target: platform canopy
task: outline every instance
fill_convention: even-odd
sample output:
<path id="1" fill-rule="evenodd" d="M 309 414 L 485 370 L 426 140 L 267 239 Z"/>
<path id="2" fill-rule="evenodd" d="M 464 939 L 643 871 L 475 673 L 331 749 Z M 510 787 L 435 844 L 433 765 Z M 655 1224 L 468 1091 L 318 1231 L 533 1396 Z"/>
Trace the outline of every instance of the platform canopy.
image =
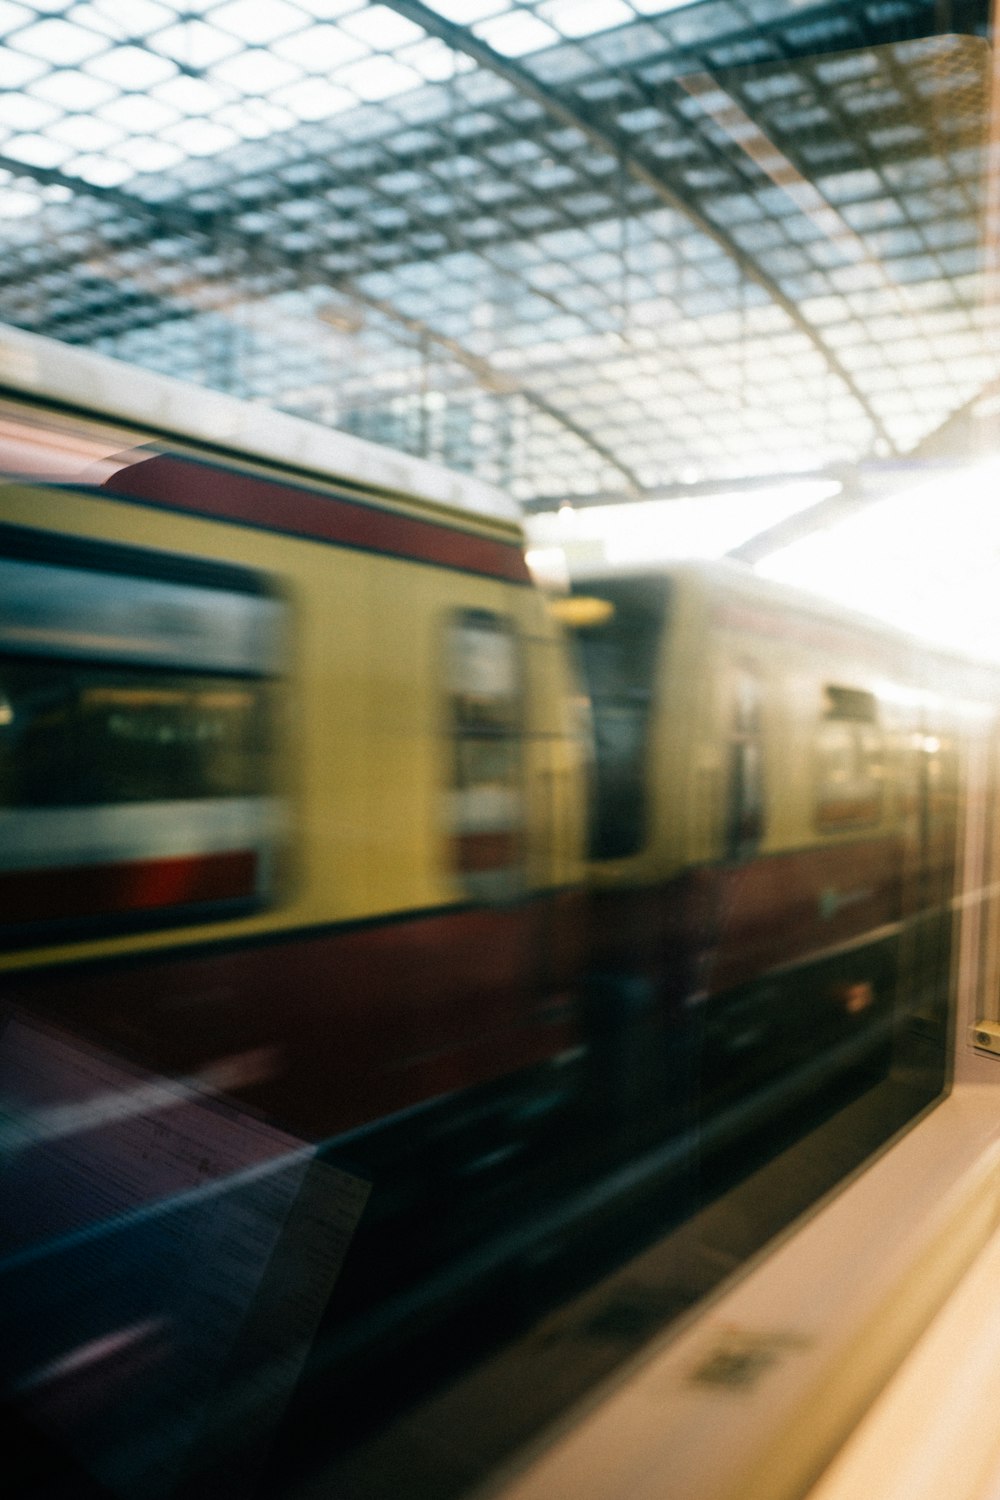
<path id="1" fill-rule="evenodd" d="M 903 460 L 936 449 L 985 402 L 995 409 L 1000 369 L 1000 310 L 984 232 L 992 213 L 986 114 L 991 85 L 987 0 L 714 0 L 685 4 L 630 0 L 0 0 L 0 239 L 0 320 L 304 415 L 480 474 L 540 510 L 566 499 L 641 498 Z"/>

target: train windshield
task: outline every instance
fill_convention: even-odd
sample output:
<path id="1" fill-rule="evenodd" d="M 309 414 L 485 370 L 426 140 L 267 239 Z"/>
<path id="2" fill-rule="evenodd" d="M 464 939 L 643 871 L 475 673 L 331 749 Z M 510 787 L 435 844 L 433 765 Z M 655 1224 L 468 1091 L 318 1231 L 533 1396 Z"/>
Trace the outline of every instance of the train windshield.
<path id="1" fill-rule="evenodd" d="M 568 606 L 555 606 L 572 630 L 593 715 L 595 788 L 590 823 L 589 852 L 594 859 L 621 858 L 638 852 L 647 834 L 649 779 L 647 772 L 655 670 L 667 623 L 670 591 L 669 580 L 664 577 L 580 582 Z"/>

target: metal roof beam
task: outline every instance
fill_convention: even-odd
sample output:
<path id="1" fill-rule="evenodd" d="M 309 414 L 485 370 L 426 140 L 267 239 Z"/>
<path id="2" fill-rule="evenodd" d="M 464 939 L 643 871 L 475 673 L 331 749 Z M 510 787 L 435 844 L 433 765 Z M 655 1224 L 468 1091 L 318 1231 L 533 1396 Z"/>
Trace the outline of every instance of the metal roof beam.
<path id="1" fill-rule="evenodd" d="M 552 513 L 568 503 L 574 510 L 617 505 L 711 497 L 721 495 L 747 494 L 795 483 L 834 482 L 844 484 L 845 470 L 839 467 L 808 471 L 782 471 L 731 479 L 717 478 L 678 482 L 647 487 L 639 498 L 627 491 L 602 492 L 579 496 L 575 495 L 539 496 L 523 505 L 526 513 Z"/>
<path id="2" fill-rule="evenodd" d="M 726 554 L 729 558 L 751 565 L 755 565 L 774 553 L 817 532 L 837 524 L 871 503 L 878 497 L 865 494 L 862 485 L 852 478 L 844 481 L 842 490 L 835 495 L 826 497 L 763 530 L 731 550 Z"/>
<path id="3" fill-rule="evenodd" d="M 726 555 L 752 565 L 796 541 L 835 525 L 867 506 L 893 497 L 942 473 L 954 474 L 976 462 L 1000 456 L 1000 376 L 984 384 L 974 396 L 953 411 L 935 430 L 925 436 L 904 460 L 882 464 L 876 462 L 830 473 L 827 477 L 839 479 L 843 486 L 839 494 L 824 499 L 762 531 Z"/>

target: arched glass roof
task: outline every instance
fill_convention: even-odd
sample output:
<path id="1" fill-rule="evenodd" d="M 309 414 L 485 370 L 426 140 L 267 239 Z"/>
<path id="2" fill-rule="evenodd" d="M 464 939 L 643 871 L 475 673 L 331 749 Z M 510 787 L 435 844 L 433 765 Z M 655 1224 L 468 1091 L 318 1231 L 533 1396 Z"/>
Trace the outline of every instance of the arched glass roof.
<path id="1" fill-rule="evenodd" d="M 812 4 L 786 0 L 716 0 L 677 6 L 657 0 L 124 0 L 0 0 L 5 92 L 0 101 L 0 320 L 288 410 L 478 473 L 539 508 L 569 496 L 679 494 L 693 486 L 812 472 L 918 453 L 1000 377 L 999 313 L 982 247 L 988 200 L 986 5 L 893 0 Z"/>

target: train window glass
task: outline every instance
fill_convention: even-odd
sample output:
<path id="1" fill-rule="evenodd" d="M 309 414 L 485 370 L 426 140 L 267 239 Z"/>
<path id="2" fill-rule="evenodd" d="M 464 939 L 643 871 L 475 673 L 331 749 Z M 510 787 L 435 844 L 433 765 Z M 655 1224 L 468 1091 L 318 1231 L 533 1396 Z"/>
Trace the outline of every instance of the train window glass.
<path id="1" fill-rule="evenodd" d="M 576 603 L 593 600 L 606 606 L 566 618 L 573 631 L 592 708 L 595 762 L 595 788 L 591 815 L 590 852 L 594 858 L 620 858 L 637 853 L 647 837 L 648 791 L 647 763 L 653 694 L 653 677 L 662 633 L 667 619 L 669 580 L 637 577 L 580 584 Z"/>
<path id="2" fill-rule="evenodd" d="M 96 922 L 132 926 L 242 911 L 270 895 L 281 814 L 274 781 L 277 672 L 282 605 L 258 589 L 259 579 L 224 568 L 143 554 L 151 577 L 111 570 L 126 564 L 121 548 L 62 549 L 58 561 L 46 558 L 49 542 L 19 532 L 20 555 L 0 560 L 0 900 L 5 945 L 19 946 L 67 923 L 70 936 Z M 85 556 L 103 568 L 78 566 Z"/>
<path id="3" fill-rule="evenodd" d="M 761 692 L 759 680 L 751 670 L 743 669 L 736 677 L 730 742 L 726 816 L 726 850 L 728 858 L 736 860 L 748 858 L 756 852 L 764 833 L 763 759 L 761 737 Z"/>
<path id="4" fill-rule="evenodd" d="M 447 685 L 452 748 L 448 824 L 455 866 L 465 893 L 477 900 L 508 899 L 520 890 L 523 866 L 522 699 L 516 639 L 508 621 L 486 610 L 463 610 L 453 617 L 447 628 Z"/>
<path id="5" fill-rule="evenodd" d="M 221 677 L 143 674 L 110 667 L 0 659 L 0 688 L 6 708 L 0 734 L 0 806 L 19 808 L 77 808 L 120 804 L 261 796 L 267 788 L 271 763 L 269 685 Z"/>
<path id="6" fill-rule="evenodd" d="M 877 706 L 873 695 L 859 690 L 830 685 L 825 689 L 826 707 L 818 727 L 816 744 L 817 762 L 816 825 L 822 833 L 876 825 L 882 816 L 884 775 L 884 738 L 877 722 Z"/>
<path id="7" fill-rule="evenodd" d="M 252 903 L 268 894 L 277 812 L 272 792 L 272 685 L 254 680 L 123 670 L 107 665 L 0 659 L 0 881 L 5 923 L 14 934 L 29 936 L 33 924 L 145 915 L 174 909 Z"/>

